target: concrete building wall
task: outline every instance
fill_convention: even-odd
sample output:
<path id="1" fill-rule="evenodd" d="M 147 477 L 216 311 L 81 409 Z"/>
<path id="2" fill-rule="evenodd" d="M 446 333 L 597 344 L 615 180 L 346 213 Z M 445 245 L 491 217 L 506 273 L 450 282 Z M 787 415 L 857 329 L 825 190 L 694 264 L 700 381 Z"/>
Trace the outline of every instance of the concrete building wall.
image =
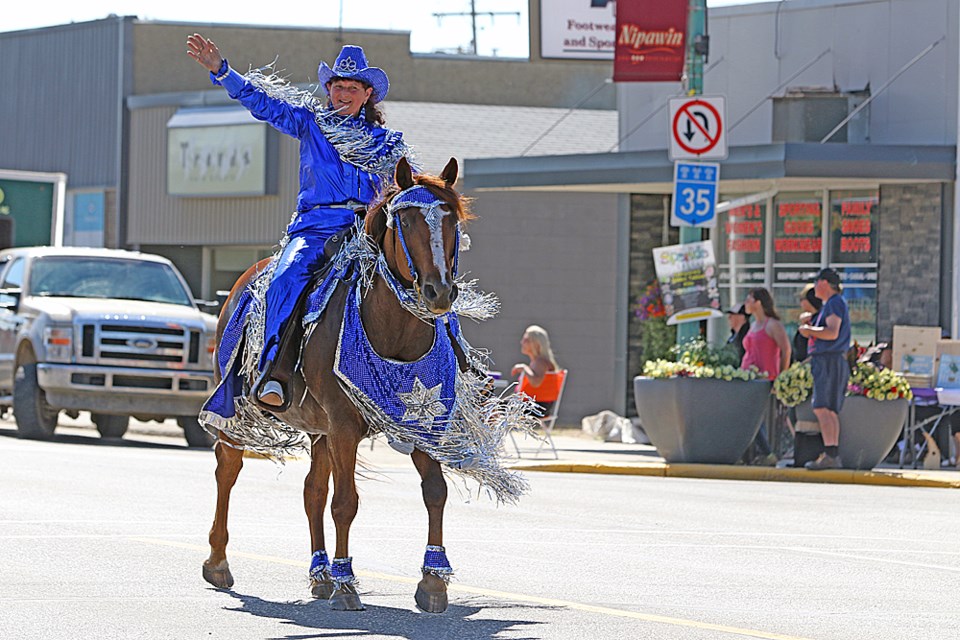
<path id="1" fill-rule="evenodd" d="M 546 328 L 560 366 L 570 368 L 570 377 L 560 409 L 560 423 L 578 424 L 581 417 L 614 407 L 614 398 L 622 398 L 622 382 L 613 374 L 617 352 L 616 327 L 617 295 L 617 195 L 476 192 L 473 207 L 478 218 L 467 228 L 473 242 L 470 250 L 461 256 L 461 272 L 477 278 L 481 289 L 498 294 L 503 308 L 497 318 L 478 324 L 464 321 L 464 332 L 471 344 L 490 349 L 494 368 L 508 376 L 513 363 L 528 361 L 520 352 L 519 342 L 525 327 L 535 323 Z"/>
<path id="2" fill-rule="evenodd" d="M 391 84 L 388 100 L 526 106 L 573 107 L 611 76 L 613 63 L 592 61 L 554 61 L 427 54 L 412 54 L 409 49 L 409 32 L 399 32 L 323 29 L 300 29 L 289 27 L 249 27 L 179 23 L 139 22 L 134 25 L 135 47 L 133 57 L 135 84 L 134 93 L 138 95 L 211 89 L 209 77 L 185 52 L 186 36 L 197 31 L 213 39 L 234 68 L 242 72 L 251 67 L 261 67 L 277 60 L 277 66 L 292 83 L 316 83 L 318 63 L 322 60 L 332 65 L 343 44 L 357 44 L 363 47 L 370 63 L 387 71 Z M 615 102 L 615 92 L 610 84 L 578 106 L 587 109 L 613 109 Z"/>
<path id="3" fill-rule="evenodd" d="M 176 107 L 160 107 L 152 109 L 137 109 L 131 112 L 129 201 L 136 210 L 130 211 L 127 238 L 130 244 L 238 245 L 272 243 L 278 241 L 289 221 L 296 203 L 299 164 L 296 140 L 279 134 L 266 125 L 267 131 L 279 146 L 276 155 L 278 182 L 277 194 L 257 197 L 180 197 L 167 195 L 167 181 L 166 124 L 175 111 Z"/>
<path id="4" fill-rule="evenodd" d="M 773 123 L 772 95 L 782 96 L 786 89 L 797 87 L 823 87 L 844 92 L 869 90 L 878 95 L 869 106 L 869 142 L 884 144 L 953 144 L 957 139 L 958 51 L 960 40 L 956 27 L 960 10 L 959 0 L 795 0 L 711 9 L 709 13 L 710 57 L 704 79 L 704 95 L 725 95 L 728 144 L 732 146 L 771 143 Z M 682 94 L 678 83 L 625 83 L 618 86 L 622 134 L 636 130 L 622 145 L 623 150 L 665 149 L 668 142 L 666 99 Z M 880 88 L 934 42 L 936 46 L 880 93 Z"/>
<path id="5" fill-rule="evenodd" d="M 25 171 L 62 172 L 68 174 L 68 188 L 115 186 L 118 172 L 118 145 L 122 99 L 122 70 L 119 61 L 126 31 L 124 20 L 117 18 L 29 31 L 0 33 L 0 57 L 4 71 L 4 88 L 0 98 L 0 120 L 3 124 L 3 134 L 0 140 L 0 167 Z"/>

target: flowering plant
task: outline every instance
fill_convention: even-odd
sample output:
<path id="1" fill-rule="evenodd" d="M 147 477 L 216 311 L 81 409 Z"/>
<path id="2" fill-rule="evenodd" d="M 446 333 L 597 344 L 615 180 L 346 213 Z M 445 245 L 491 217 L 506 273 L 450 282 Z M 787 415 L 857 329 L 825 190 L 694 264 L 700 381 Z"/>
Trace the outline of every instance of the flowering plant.
<path id="1" fill-rule="evenodd" d="M 759 378 L 759 372 L 755 367 L 745 370 L 736 366 L 736 354 L 729 346 L 717 347 L 709 344 L 701 338 L 694 338 L 681 345 L 675 345 L 670 352 L 676 361 L 660 359 L 646 361 L 642 375 L 653 378 L 672 378 L 677 377 L 710 378 L 726 380 L 753 380 Z"/>
<path id="2" fill-rule="evenodd" d="M 660 379 L 680 377 L 721 379 L 729 381 L 734 380 L 754 380 L 759 377 L 759 373 L 755 367 L 746 370 L 728 365 L 715 366 L 693 364 L 681 362 L 672 362 L 665 360 L 659 359 L 645 362 L 643 376 Z"/>
<path id="3" fill-rule="evenodd" d="M 791 407 L 799 405 L 808 398 L 812 391 L 813 381 L 810 364 L 797 362 L 793 364 L 787 369 L 781 372 L 774 381 L 773 389 L 776 397 L 784 406 Z"/>
<path id="4" fill-rule="evenodd" d="M 870 363 L 855 363 L 851 368 L 851 372 L 846 392 L 847 396 L 861 395 L 876 400 L 894 400 L 898 398 L 912 399 L 913 395 L 909 384 L 901 374 L 889 369 L 880 369 Z M 789 407 L 795 406 L 805 401 L 812 391 L 813 380 L 809 364 L 803 363 L 796 363 L 781 373 L 774 382 L 774 392 L 781 403 Z"/>
<path id="5" fill-rule="evenodd" d="M 646 321 L 655 318 L 666 317 L 666 311 L 662 301 L 661 292 L 658 281 L 655 280 L 648 284 L 643 295 L 638 298 L 635 306 L 634 313 L 635 317 L 641 321 Z"/>
<path id="6" fill-rule="evenodd" d="M 906 380 L 903 375 L 890 369 L 879 369 L 868 363 L 862 363 L 852 370 L 847 389 L 847 395 L 862 395 L 875 400 L 894 400 L 899 398 L 912 399 L 913 395 L 910 385 Z"/>

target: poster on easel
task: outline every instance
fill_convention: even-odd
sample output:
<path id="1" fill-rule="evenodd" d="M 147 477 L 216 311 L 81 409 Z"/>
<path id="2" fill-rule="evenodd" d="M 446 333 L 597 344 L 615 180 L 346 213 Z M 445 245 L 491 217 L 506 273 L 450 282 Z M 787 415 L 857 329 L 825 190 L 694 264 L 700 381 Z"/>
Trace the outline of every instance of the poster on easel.
<path id="1" fill-rule="evenodd" d="M 669 325 L 722 317 L 716 263 L 711 240 L 656 248 L 653 253 L 657 277 L 660 283 L 662 298 Z"/>

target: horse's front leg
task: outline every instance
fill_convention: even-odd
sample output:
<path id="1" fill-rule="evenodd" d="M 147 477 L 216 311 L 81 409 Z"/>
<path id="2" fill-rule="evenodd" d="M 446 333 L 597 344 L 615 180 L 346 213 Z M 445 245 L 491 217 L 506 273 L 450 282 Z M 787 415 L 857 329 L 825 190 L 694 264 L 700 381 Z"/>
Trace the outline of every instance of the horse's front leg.
<path id="1" fill-rule="evenodd" d="M 335 555 L 331 567 L 331 575 L 334 585 L 334 592 L 330 599 L 331 607 L 336 610 L 363 610 L 364 607 L 357 592 L 355 576 L 352 567 L 352 559 L 349 555 L 349 536 L 350 528 L 358 510 L 359 498 L 356 486 L 355 473 L 357 450 L 360 440 L 359 429 L 353 430 L 346 426 L 327 436 L 327 445 L 333 474 L 334 490 L 331 506 L 331 512 L 336 528 L 336 540 Z"/>
<path id="2" fill-rule="evenodd" d="M 415 597 L 416 604 L 424 611 L 438 613 L 445 611 L 448 605 L 447 584 L 452 571 L 443 546 L 443 512 L 447 496 L 447 486 L 439 463 L 420 450 L 415 450 L 411 457 L 421 477 L 421 485 L 423 498 L 428 514 L 428 528 L 427 545 L 422 572 L 422 578 L 418 585 Z"/>
<path id="3" fill-rule="evenodd" d="M 330 571 L 330 562 L 326 552 L 323 519 L 328 495 L 331 466 L 326 437 L 322 436 L 314 440 L 311 449 L 312 464 L 304 484 L 304 505 L 309 524 L 312 550 L 311 566 L 309 572 L 313 597 L 329 599 L 335 590 Z"/>
<path id="4" fill-rule="evenodd" d="M 226 548 L 229 537 L 227 527 L 227 522 L 230 494 L 243 465 L 242 450 L 228 445 L 222 433 L 215 446 L 215 453 L 217 464 L 215 475 L 217 484 L 217 497 L 215 517 L 209 534 L 210 556 L 204 561 L 202 574 L 206 581 L 219 588 L 230 588 L 235 583 L 226 558 Z"/>

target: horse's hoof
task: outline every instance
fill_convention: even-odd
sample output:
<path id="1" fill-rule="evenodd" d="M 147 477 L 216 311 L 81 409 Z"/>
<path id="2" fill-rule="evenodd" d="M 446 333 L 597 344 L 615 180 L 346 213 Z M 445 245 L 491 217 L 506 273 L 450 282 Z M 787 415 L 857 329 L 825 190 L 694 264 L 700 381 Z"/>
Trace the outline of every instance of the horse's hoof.
<path id="1" fill-rule="evenodd" d="M 317 580 L 311 579 L 311 593 L 314 598 L 323 599 L 330 599 L 334 592 L 334 586 L 332 580 Z"/>
<path id="2" fill-rule="evenodd" d="M 423 575 L 422 579 L 419 583 L 415 595 L 415 600 L 418 607 L 425 612 L 434 613 L 441 613 L 445 611 L 448 605 L 447 588 L 446 583 L 438 577 L 428 573 Z"/>
<path id="3" fill-rule="evenodd" d="M 338 611 L 361 611 L 365 609 L 355 589 L 352 585 L 346 585 L 334 591 L 329 600 L 331 608 Z"/>
<path id="4" fill-rule="evenodd" d="M 234 580 L 226 559 L 215 565 L 210 564 L 209 560 L 203 562 L 202 574 L 204 579 L 209 583 L 218 588 L 224 589 L 228 589 L 233 586 Z"/>

